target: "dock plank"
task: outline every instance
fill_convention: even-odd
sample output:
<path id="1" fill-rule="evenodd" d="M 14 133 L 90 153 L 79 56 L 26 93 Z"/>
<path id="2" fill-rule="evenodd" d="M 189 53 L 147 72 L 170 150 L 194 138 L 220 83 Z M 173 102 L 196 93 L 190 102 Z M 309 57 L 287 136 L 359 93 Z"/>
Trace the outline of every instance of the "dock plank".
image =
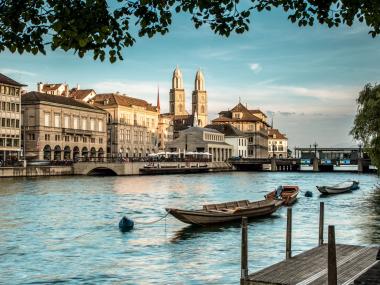
<path id="1" fill-rule="evenodd" d="M 314 285 L 327 284 L 327 245 L 322 245 L 297 255 L 292 258 L 278 263 L 252 274 L 248 275 L 248 280 L 244 281 L 246 285 L 261 285 L 265 284 L 288 285 L 298 284 L 299 285 Z M 337 254 L 338 284 L 344 285 L 353 284 L 353 279 L 356 275 L 376 262 L 376 254 L 379 248 L 337 244 L 336 246 Z"/>

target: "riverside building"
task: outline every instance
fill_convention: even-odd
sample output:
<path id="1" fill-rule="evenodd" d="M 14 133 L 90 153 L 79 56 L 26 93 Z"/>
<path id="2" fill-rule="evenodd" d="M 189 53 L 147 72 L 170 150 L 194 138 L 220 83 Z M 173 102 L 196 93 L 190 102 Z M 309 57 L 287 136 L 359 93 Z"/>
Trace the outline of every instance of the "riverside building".
<path id="1" fill-rule="evenodd" d="M 21 137 L 21 128 L 20 119 L 21 109 L 20 104 L 21 88 L 26 85 L 21 84 L 10 78 L 0 73 L 0 164 L 9 160 L 19 160 L 21 149 L 21 145 L 20 141 Z"/>
<path id="2" fill-rule="evenodd" d="M 248 139 L 247 135 L 236 128 L 229 124 L 211 124 L 206 126 L 206 128 L 213 129 L 218 131 L 224 134 L 225 140 L 225 142 L 232 146 L 232 157 L 236 157 L 247 158 L 248 156 Z"/>
<path id="3" fill-rule="evenodd" d="M 248 153 L 248 157 L 253 158 L 268 158 L 268 129 L 269 125 L 267 122 L 267 117 L 264 113 L 259 110 L 250 110 L 245 106 L 239 102 L 237 105 L 230 110 L 226 111 L 221 111 L 218 118 L 212 120 L 212 123 L 216 125 L 223 124 L 229 124 L 235 127 L 247 135 L 248 141 L 247 149 Z"/>
<path id="4" fill-rule="evenodd" d="M 288 140 L 284 133 L 283 135 L 278 129 L 274 129 L 270 128 L 268 131 L 268 139 L 269 157 L 286 158 L 288 157 Z"/>
<path id="5" fill-rule="evenodd" d="M 107 152 L 113 157 L 144 157 L 151 153 L 155 153 L 158 148 L 158 140 L 157 133 L 159 117 L 159 111 L 157 106 L 153 106 L 144 100 L 127 96 L 117 93 L 108 93 L 106 94 L 97 94 L 92 100 L 93 104 L 107 112 L 107 130 L 108 134 L 107 147 Z"/>
<path id="6" fill-rule="evenodd" d="M 25 150 L 25 155 L 27 160 L 76 160 L 80 159 L 87 160 L 92 160 L 101 159 L 106 156 L 106 146 L 107 140 L 106 123 L 107 113 L 101 109 L 89 104 L 75 100 L 71 98 L 38 92 L 29 92 L 21 96 L 22 106 L 22 130 L 23 138 L 22 142 Z"/>
<path id="7" fill-rule="evenodd" d="M 194 152 L 199 153 L 207 153 L 211 154 L 212 161 L 216 161 L 218 162 L 225 161 L 232 156 L 232 146 L 226 143 L 224 134 L 214 129 L 208 128 L 194 127 L 190 127 L 179 132 L 179 137 L 168 143 L 166 148 L 168 151 L 182 153 Z"/>

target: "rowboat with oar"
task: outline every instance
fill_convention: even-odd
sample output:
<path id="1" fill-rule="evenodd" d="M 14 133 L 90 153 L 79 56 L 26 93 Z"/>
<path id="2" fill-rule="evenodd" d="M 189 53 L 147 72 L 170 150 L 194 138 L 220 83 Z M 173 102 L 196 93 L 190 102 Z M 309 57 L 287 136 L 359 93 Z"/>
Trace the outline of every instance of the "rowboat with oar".
<path id="1" fill-rule="evenodd" d="M 323 194 L 338 194 L 353 190 L 357 190 L 359 187 L 359 182 L 357 181 L 347 181 L 331 186 L 316 186 L 319 191 Z"/>
<path id="2" fill-rule="evenodd" d="M 267 216 L 273 213 L 283 204 L 283 200 L 264 200 L 252 202 L 248 200 L 242 200 L 238 201 L 215 204 L 209 204 L 203 205 L 202 209 L 194 210 L 185 210 L 173 208 L 166 208 L 166 211 L 182 222 L 190 224 L 201 225 L 205 225 L 223 223 L 239 220 L 243 217 L 254 218 Z"/>
<path id="3" fill-rule="evenodd" d="M 266 199 L 271 200 L 278 199 L 283 200 L 285 206 L 286 205 L 290 205 L 294 203 L 297 199 L 297 195 L 299 194 L 299 187 L 294 185 L 281 185 L 274 190 L 266 195 L 265 196 Z"/>

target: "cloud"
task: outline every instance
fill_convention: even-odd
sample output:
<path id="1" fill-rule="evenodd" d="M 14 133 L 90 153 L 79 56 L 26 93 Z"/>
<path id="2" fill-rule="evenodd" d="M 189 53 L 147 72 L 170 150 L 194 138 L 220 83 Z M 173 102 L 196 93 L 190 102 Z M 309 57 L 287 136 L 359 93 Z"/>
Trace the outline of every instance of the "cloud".
<path id="1" fill-rule="evenodd" d="M 1 68 L 3 69 L 0 69 L 0 72 L 6 74 L 10 74 L 10 75 L 14 74 L 30 76 L 35 76 L 38 74 L 30 72 L 21 70 L 5 68 Z"/>
<path id="2" fill-rule="evenodd" d="M 253 73 L 258 73 L 262 70 L 262 66 L 258 63 L 252 63 L 249 65 L 251 70 L 255 72 Z"/>
<path id="3" fill-rule="evenodd" d="M 289 117 L 288 116 L 296 115 L 296 112 L 287 112 L 281 111 L 277 113 L 280 115 L 285 116 Z"/>

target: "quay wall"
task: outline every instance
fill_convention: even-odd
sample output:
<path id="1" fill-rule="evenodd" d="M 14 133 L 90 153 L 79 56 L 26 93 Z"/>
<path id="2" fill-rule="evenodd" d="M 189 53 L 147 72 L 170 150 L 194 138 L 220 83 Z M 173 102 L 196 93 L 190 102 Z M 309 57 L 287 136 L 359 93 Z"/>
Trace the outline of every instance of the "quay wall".
<path id="1" fill-rule="evenodd" d="M 73 168 L 70 166 L 28 166 L 26 167 L 1 167 L 0 170 L 0 177 L 25 177 L 46 176 L 55 176 L 72 175 L 73 173 Z"/>

